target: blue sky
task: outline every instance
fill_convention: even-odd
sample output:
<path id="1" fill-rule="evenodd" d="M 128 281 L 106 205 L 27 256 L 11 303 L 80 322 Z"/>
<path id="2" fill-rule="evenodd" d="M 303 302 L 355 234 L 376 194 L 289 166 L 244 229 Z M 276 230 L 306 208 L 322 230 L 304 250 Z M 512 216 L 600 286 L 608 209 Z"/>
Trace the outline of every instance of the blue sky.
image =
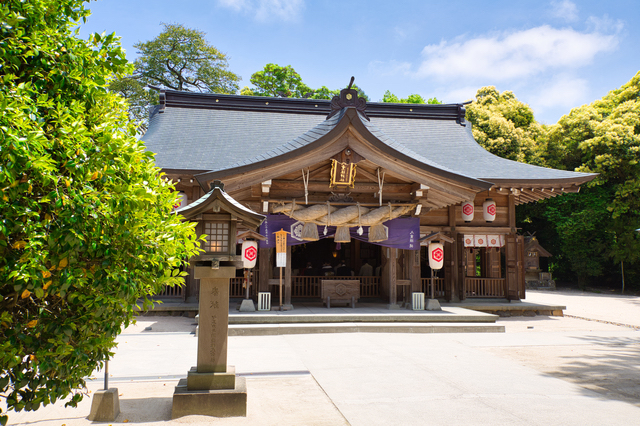
<path id="1" fill-rule="evenodd" d="M 250 86 L 250 76 L 268 63 L 293 66 L 307 85 L 316 88 L 324 85 L 332 89 L 344 88 L 352 75 L 372 101 L 380 101 L 386 89 L 403 98 L 416 92 L 426 98 L 435 97 L 449 104 L 472 99 L 480 87 L 492 85 L 501 91 L 510 90 L 522 101 L 529 104 L 540 122 L 552 124 L 573 108 L 597 99 L 631 79 L 640 68 L 640 5 L 637 0 L 581 1 L 562 0 L 544 1 L 483 1 L 377 0 L 355 1 L 268 0 L 99 0 L 88 3 L 93 15 L 81 29 L 83 38 L 92 32 L 117 32 L 130 60 L 136 59 L 135 42 L 152 40 L 161 30 L 161 22 L 182 24 L 205 32 L 208 41 L 230 57 L 229 69 L 243 77 L 240 86 Z"/>

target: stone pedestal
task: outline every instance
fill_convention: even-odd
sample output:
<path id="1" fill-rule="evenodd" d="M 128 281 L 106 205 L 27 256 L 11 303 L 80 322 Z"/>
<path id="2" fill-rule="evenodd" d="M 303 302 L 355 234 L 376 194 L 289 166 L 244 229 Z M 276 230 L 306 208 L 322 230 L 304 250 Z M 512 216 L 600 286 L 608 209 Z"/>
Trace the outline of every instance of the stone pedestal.
<path id="1" fill-rule="evenodd" d="M 176 387 L 173 398 L 172 419 L 187 415 L 206 415 L 219 417 L 246 416 L 247 393 L 245 379 L 235 376 L 235 368 L 227 366 L 228 317 L 229 299 L 229 279 L 235 276 L 235 267 L 221 267 L 215 270 L 208 267 L 195 267 L 195 277 L 200 279 L 200 290 L 197 365 L 190 370 L 186 379 L 182 379 Z"/>
<path id="2" fill-rule="evenodd" d="M 104 422 L 109 422 L 114 421 L 120 412 L 118 390 L 117 388 L 111 388 L 107 390 L 99 390 L 95 392 L 93 396 L 90 414 L 87 418 L 91 421 Z"/>
<path id="3" fill-rule="evenodd" d="M 256 311 L 254 302 L 250 299 L 243 299 L 243 300 L 239 308 L 240 313 L 241 312 L 254 312 Z"/>
<path id="4" fill-rule="evenodd" d="M 436 299 L 428 299 L 426 302 L 425 310 L 434 311 L 442 311 L 441 306 L 438 300 Z"/>

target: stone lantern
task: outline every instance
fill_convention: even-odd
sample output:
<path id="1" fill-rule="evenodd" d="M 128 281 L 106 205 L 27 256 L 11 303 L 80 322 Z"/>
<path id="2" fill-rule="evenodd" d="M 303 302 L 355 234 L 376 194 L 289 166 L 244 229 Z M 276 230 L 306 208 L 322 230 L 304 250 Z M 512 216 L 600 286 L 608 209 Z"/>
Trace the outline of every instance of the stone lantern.
<path id="1" fill-rule="evenodd" d="M 247 395 L 245 378 L 235 376 L 235 367 L 227 365 L 229 290 L 230 278 L 236 277 L 236 269 L 244 268 L 241 256 L 236 254 L 237 227 L 255 230 L 266 217 L 244 207 L 224 192 L 223 185 L 220 181 L 215 181 L 211 187 L 211 191 L 198 200 L 187 206 L 175 211 L 187 220 L 197 221 L 200 233 L 207 235 L 203 253 L 191 260 L 195 278 L 200 280 L 198 348 L 197 353 L 197 366 L 191 368 L 186 379 L 181 379 L 175 390 L 173 398 L 172 418 L 195 414 L 221 417 L 246 416 Z"/>

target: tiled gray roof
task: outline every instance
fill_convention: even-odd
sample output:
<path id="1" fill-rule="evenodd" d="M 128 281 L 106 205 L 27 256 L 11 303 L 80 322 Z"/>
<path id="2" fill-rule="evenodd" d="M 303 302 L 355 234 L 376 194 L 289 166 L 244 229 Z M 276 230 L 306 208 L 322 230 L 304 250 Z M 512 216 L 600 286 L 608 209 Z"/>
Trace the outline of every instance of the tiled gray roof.
<path id="1" fill-rule="evenodd" d="M 233 164 L 245 162 L 265 155 L 275 148 L 299 137 L 325 121 L 322 115 L 302 115 L 283 113 L 269 113 L 244 111 L 176 108 L 166 108 L 164 112 L 151 117 L 148 130 L 141 139 L 145 142 L 147 149 L 155 153 L 156 164 L 159 168 L 193 170 L 215 170 L 227 168 Z"/>
<path id="2" fill-rule="evenodd" d="M 538 180 L 584 178 L 593 175 L 588 174 L 545 168 L 501 158 L 490 153 L 480 146 L 473 137 L 469 123 L 465 126 L 461 126 L 452 121 L 416 120 L 397 118 L 381 118 L 375 118 L 375 124 L 381 128 L 389 136 L 395 140 L 401 141 L 402 145 L 428 159 L 448 169 L 480 179 L 489 181 L 496 180 Z"/>
<path id="3" fill-rule="evenodd" d="M 344 117 L 344 110 L 327 120 L 324 115 L 291 111 L 268 112 L 264 111 L 175 107 L 167 106 L 162 113 L 155 112 L 151 117 L 148 131 L 142 138 L 148 150 L 155 153 L 156 165 L 161 168 L 201 171 L 218 171 L 241 166 L 276 157 L 306 145 L 327 134 Z M 497 180 L 527 181 L 565 179 L 587 180 L 588 174 L 544 168 L 504 159 L 491 154 L 482 148 L 473 138 L 470 124 L 460 125 L 455 120 L 376 116 L 372 117 L 370 122 L 360 116 L 362 122 L 375 137 L 392 148 L 429 166 L 467 177 L 488 181 Z"/>
<path id="4" fill-rule="evenodd" d="M 249 159 L 242 160 L 229 166 L 219 169 L 234 168 L 279 156 L 287 152 L 289 152 L 313 142 L 330 132 L 334 127 L 342 118 L 344 115 L 345 110 L 342 110 L 341 112 L 322 122 L 313 128 L 296 138 L 265 153 Z"/>

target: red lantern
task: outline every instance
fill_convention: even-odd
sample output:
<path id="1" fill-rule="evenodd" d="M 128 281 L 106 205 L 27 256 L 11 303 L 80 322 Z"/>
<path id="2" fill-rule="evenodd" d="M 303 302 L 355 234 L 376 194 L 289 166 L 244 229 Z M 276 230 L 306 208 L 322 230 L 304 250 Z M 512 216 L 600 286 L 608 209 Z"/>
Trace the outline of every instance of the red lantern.
<path id="1" fill-rule="evenodd" d="M 490 198 L 488 198 L 483 204 L 483 216 L 486 222 L 492 222 L 495 220 L 496 214 L 496 203 Z"/>
<path id="2" fill-rule="evenodd" d="M 468 223 L 472 221 L 474 217 L 474 206 L 473 202 L 467 201 L 462 204 L 462 217 L 464 221 Z"/>
<path id="3" fill-rule="evenodd" d="M 431 269 L 437 270 L 442 269 L 444 262 L 444 248 L 442 243 L 436 242 L 431 242 L 428 247 L 429 265 Z"/>

